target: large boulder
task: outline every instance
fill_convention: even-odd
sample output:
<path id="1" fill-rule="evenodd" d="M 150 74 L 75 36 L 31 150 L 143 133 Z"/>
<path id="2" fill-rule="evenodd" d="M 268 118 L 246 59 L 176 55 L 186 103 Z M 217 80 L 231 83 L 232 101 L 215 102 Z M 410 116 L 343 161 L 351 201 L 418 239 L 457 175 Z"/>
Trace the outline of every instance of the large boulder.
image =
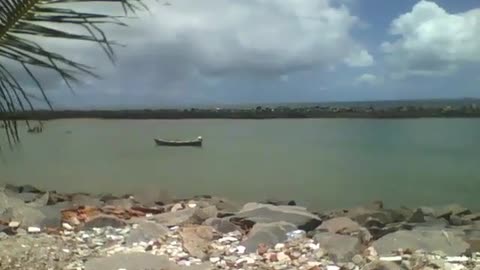
<path id="1" fill-rule="evenodd" d="M 0 216 L 0 220 L 7 221 L 15 221 L 20 222 L 21 227 L 25 227 L 24 228 L 32 226 L 39 227 L 43 227 L 47 224 L 44 224 L 46 217 L 39 209 L 32 207 L 27 206 L 23 206 L 11 207 L 4 210 L 4 211 Z"/>
<path id="2" fill-rule="evenodd" d="M 96 228 L 110 227 L 117 228 L 121 228 L 126 226 L 126 222 L 113 216 L 107 215 L 99 215 L 94 217 L 90 220 L 84 223 L 83 228 L 85 230 Z"/>
<path id="3" fill-rule="evenodd" d="M 360 253 L 362 246 L 361 242 L 359 238 L 345 235 L 341 235 L 328 232 L 319 232 L 313 237 L 314 241 L 318 242 L 322 248 L 326 251 L 331 259 L 338 262 L 346 262 L 351 260 L 355 255 Z"/>
<path id="4" fill-rule="evenodd" d="M 25 206 L 25 202 L 22 199 L 14 197 L 9 196 L 2 190 L 0 190 L 0 213 L 4 212 L 6 209 L 10 208 L 14 208 L 18 207 Z"/>
<path id="5" fill-rule="evenodd" d="M 22 185 L 18 186 L 9 184 L 4 185 L 4 189 L 10 191 L 18 193 L 41 193 L 41 190 L 33 186 L 29 185 Z"/>
<path id="6" fill-rule="evenodd" d="M 183 225 L 181 224 L 189 223 L 193 217 L 195 213 L 195 209 L 191 208 L 186 209 L 173 212 L 168 212 L 155 215 L 154 215 L 148 219 L 150 219 L 155 221 L 160 224 L 162 224 L 166 226 L 174 226 Z"/>
<path id="7" fill-rule="evenodd" d="M 125 240 L 127 245 L 133 245 L 134 243 L 145 242 L 147 243 L 152 240 L 156 240 L 161 238 L 169 233 L 168 228 L 160 224 L 148 221 L 143 221 L 145 222 L 138 223 L 136 228 L 131 230 Z"/>
<path id="8" fill-rule="evenodd" d="M 395 220 L 391 212 L 380 209 L 380 210 L 370 208 L 362 207 L 358 207 L 349 210 L 346 216 L 357 222 L 361 225 L 365 225 L 367 221 L 373 219 L 377 220 L 384 224 L 392 223 L 396 221 Z"/>
<path id="9" fill-rule="evenodd" d="M 239 230 L 239 228 L 234 224 L 228 220 L 227 219 L 219 218 L 209 218 L 202 224 L 213 227 L 216 231 L 217 231 L 224 234 L 235 231 Z"/>
<path id="10" fill-rule="evenodd" d="M 442 207 L 434 211 L 437 218 L 443 218 L 447 219 L 452 215 L 460 216 L 465 215 L 471 214 L 470 210 L 458 204 L 451 204 Z"/>
<path id="11" fill-rule="evenodd" d="M 103 202 L 98 198 L 90 195 L 84 194 L 74 194 L 73 196 L 72 194 L 71 201 L 73 206 L 84 206 L 95 207 L 99 207 L 103 205 Z"/>
<path id="12" fill-rule="evenodd" d="M 255 252 L 260 243 L 267 246 L 272 246 L 278 243 L 285 242 L 288 238 L 287 233 L 297 229 L 296 225 L 281 221 L 280 222 L 266 223 L 259 223 L 255 224 L 249 233 L 246 240 L 244 240 L 241 244 L 246 248 L 246 252 Z"/>
<path id="13" fill-rule="evenodd" d="M 384 236 L 373 243 L 373 246 L 380 255 L 388 256 L 399 249 L 422 250 L 429 252 L 441 250 L 447 255 L 456 256 L 463 254 L 470 248 L 469 244 L 463 240 L 465 234 L 460 231 L 444 230 L 417 229 L 409 231 L 401 230 Z"/>
<path id="14" fill-rule="evenodd" d="M 42 195 L 43 196 L 38 197 L 34 200 L 28 203 L 27 205 L 31 207 L 43 207 L 47 205 L 49 201 L 50 195 L 50 194 L 51 193 L 47 192 Z"/>
<path id="15" fill-rule="evenodd" d="M 306 208 L 297 206 L 278 206 L 267 204 L 251 203 L 247 203 L 238 213 L 233 216 L 235 218 L 245 219 L 257 223 L 287 222 L 296 226 L 300 229 L 307 231 L 311 231 L 320 225 L 321 221 L 319 217 L 307 211 Z"/>
<path id="16" fill-rule="evenodd" d="M 39 194 L 40 193 L 29 193 L 31 192 L 24 193 L 20 193 L 14 192 L 7 190 L 5 190 L 5 194 L 9 197 L 11 197 L 19 199 L 26 203 L 31 202 L 38 198 Z"/>
<path id="17" fill-rule="evenodd" d="M 344 234 L 348 234 L 356 232 L 359 232 L 362 228 L 358 223 L 354 221 L 347 217 L 339 217 L 331 219 L 325 221 L 318 227 L 317 228 L 318 231 L 324 231 L 334 233 Z"/>
<path id="18" fill-rule="evenodd" d="M 187 250 L 189 254 L 197 258 L 203 259 L 206 257 L 208 248 L 210 243 L 214 236 L 214 231 L 212 227 L 206 226 L 195 226 L 191 227 L 185 227 L 180 231 L 180 235 L 182 238 L 183 243 L 183 247 Z"/>

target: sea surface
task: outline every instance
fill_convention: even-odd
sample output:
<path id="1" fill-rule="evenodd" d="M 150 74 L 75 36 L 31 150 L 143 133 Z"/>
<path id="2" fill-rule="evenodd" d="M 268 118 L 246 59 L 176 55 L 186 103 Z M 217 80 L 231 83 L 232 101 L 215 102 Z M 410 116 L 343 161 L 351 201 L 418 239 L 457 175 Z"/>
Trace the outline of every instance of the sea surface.
<path id="1" fill-rule="evenodd" d="M 232 120 L 104 120 L 82 119 L 78 120 L 58 120 L 47 122 L 43 133 L 36 135 L 29 134 L 22 129 L 22 143 L 14 151 L 2 150 L 0 164 L 0 183 L 32 184 L 44 188 L 70 192 L 80 191 L 102 193 L 158 192 L 166 196 L 178 197 L 205 194 L 222 196 L 241 201 L 256 201 L 270 198 L 294 200 L 313 209 L 322 209 L 347 207 L 382 199 L 387 206 L 401 206 L 436 205 L 455 202 L 474 208 L 480 207 L 480 119 L 416 119 L 412 120 L 326 119 Z M 152 138 L 175 139 L 192 139 L 198 136 L 205 138 L 203 148 L 181 147 L 156 147 Z"/>

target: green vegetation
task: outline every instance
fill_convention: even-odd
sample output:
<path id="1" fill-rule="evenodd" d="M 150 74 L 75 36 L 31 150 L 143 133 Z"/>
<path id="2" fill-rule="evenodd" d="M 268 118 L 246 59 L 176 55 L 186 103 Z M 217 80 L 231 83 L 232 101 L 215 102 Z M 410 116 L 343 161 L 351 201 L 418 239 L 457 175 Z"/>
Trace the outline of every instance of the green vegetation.
<path id="1" fill-rule="evenodd" d="M 374 106 L 341 107 L 329 106 L 315 106 L 293 107 L 280 106 L 278 107 L 263 107 L 259 106 L 248 109 L 219 108 L 213 109 L 202 109 L 194 108 L 181 110 L 177 109 L 141 110 L 103 110 L 81 111 L 42 111 L 19 113 L 11 114 L 7 115 L 8 119 L 15 120 L 44 120 L 78 118 L 128 119 L 203 119 L 214 118 L 237 119 L 262 119 L 285 118 L 409 118 L 432 117 L 480 117 L 480 108 L 475 104 L 470 105 L 456 106 L 435 106 L 431 107 L 413 106 L 376 107 Z"/>
<path id="2" fill-rule="evenodd" d="M 78 83 L 82 75 L 98 77 L 90 66 L 74 61 L 69 57 L 42 46 L 36 41 L 48 39 L 65 39 L 97 43 L 113 63 L 116 59 L 113 47 L 117 44 L 108 38 L 102 29 L 103 25 L 112 24 L 126 26 L 119 19 L 146 7 L 140 0 L 0 0 L 0 115 L 3 120 L 2 126 L 4 131 L 1 136 L 6 136 L 10 145 L 19 141 L 16 120 L 5 116 L 20 113 L 27 113 L 34 110 L 35 102 L 44 102 L 53 110 L 47 94 L 36 74 L 41 69 L 54 73 L 61 77 L 71 90 L 73 84 Z M 94 5 L 101 2 L 122 5 L 125 15 L 119 16 L 106 15 L 96 12 L 84 12 L 72 7 L 79 3 Z M 35 85 L 33 89 L 20 80 L 20 76 L 26 76 L 32 80 Z M 71 31 L 75 28 L 80 28 L 86 30 L 81 34 Z"/>

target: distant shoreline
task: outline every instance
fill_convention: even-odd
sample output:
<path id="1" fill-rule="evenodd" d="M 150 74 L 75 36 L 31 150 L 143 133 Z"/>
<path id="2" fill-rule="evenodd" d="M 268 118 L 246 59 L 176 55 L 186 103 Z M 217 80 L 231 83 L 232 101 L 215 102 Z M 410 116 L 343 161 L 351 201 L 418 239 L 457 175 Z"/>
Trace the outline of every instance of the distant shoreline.
<path id="1" fill-rule="evenodd" d="M 5 114 L 0 114 L 0 120 L 44 120 L 67 119 L 89 118 L 102 119 L 167 119 L 175 120 L 184 119 L 291 119 L 314 118 L 358 118 L 381 119 L 426 118 L 480 118 L 480 108 L 473 104 L 468 106 L 456 107 L 447 106 L 441 107 L 427 107 L 429 108 L 408 106 L 385 108 L 361 107 L 319 107 L 321 106 L 292 108 L 288 107 L 276 107 L 274 108 L 258 106 L 250 109 L 199 109 L 195 108 L 182 110 L 178 109 L 140 110 L 71 110 L 52 111 L 44 110 L 28 112 L 21 112 Z"/>

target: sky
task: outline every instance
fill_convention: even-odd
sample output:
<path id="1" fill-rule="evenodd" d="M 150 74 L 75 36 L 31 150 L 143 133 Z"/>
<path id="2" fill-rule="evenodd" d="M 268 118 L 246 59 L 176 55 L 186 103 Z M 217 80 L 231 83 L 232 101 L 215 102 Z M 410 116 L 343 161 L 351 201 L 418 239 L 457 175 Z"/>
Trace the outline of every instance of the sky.
<path id="1" fill-rule="evenodd" d="M 125 45 L 116 49 L 118 60 L 113 66 L 99 48 L 91 44 L 81 44 L 68 41 L 45 41 L 40 45 L 67 55 L 78 61 L 94 66 L 103 79 L 83 78 L 84 84 L 75 87 L 75 94 L 70 93 L 58 77 L 41 73 L 53 105 L 58 108 L 148 108 L 222 104 L 349 101 L 480 97 L 480 2 L 476 0 L 391 0 L 201 0 L 168 0 L 169 6 L 161 0 L 150 4 L 150 12 L 137 14 L 138 18 L 126 20 L 130 27 L 107 27 L 108 36 Z M 110 13 L 119 11 L 111 6 L 95 6 L 94 10 Z M 91 5 L 82 9 L 92 9 Z"/>

